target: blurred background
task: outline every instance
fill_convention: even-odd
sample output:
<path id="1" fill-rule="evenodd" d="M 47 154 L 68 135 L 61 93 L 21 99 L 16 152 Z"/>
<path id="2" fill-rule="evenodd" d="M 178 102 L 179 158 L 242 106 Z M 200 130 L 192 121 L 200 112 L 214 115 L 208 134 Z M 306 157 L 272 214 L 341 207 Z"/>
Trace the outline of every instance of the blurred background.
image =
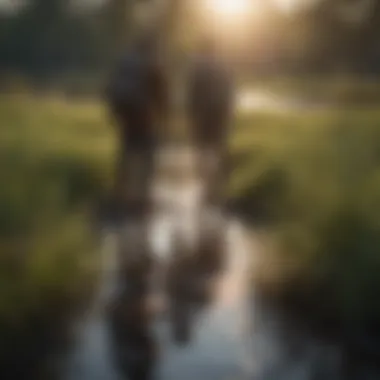
<path id="1" fill-rule="evenodd" d="M 233 65 L 239 84 L 238 99 L 230 143 L 233 167 L 229 194 L 233 210 L 262 244 L 259 257 L 251 269 L 251 286 L 260 294 L 290 312 L 320 334 L 347 348 L 347 357 L 377 363 L 380 351 L 380 2 L 373 0 L 171 0 L 164 1 L 100 0 L 0 0 L 0 361 L 1 379 L 25 378 L 38 369 L 42 357 L 54 348 L 62 350 L 66 339 L 65 327 L 88 304 L 99 274 L 100 260 L 95 253 L 99 248 L 92 229 L 93 211 L 108 191 L 112 177 L 116 146 L 115 136 L 102 101 L 102 89 L 116 59 L 140 25 L 160 21 L 171 60 L 173 77 L 182 71 L 200 35 L 212 32 L 223 46 Z"/>

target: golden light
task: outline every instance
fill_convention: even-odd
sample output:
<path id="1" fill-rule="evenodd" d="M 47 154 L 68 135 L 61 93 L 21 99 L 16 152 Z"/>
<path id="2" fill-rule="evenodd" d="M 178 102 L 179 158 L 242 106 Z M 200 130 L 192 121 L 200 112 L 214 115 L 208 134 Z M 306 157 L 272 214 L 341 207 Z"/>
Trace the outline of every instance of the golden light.
<path id="1" fill-rule="evenodd" d="M 216 16 L 223 18 L 234 18 L 243 16 L 249 12 L 251 8 L 252 1 L 248 0 L 204 0 L 205 6 L 206 11 L 211 12 Z"/>
<path id="2" fill-rule="evenodd" d="M 263 22 L 264 11 L 263 0 L 191 0 L 194 13 L 194 23 L 193 27 L 199 35 L 205 34 L 210 36 L 213 35 L 221 46 L 230 52 L 242 49 L 249 44 L 250 37 L 254 29 Z"/>
<path id="3" fill-rule="evenodd" d="M 198 0 L 198 11 L 200 16 L 200 20 L 203 20 L 203 27 L 207 30 L 212 30 L 220 36 L 223 36 L 222 39 L 227 42 L 236 41 L 242 38 L 247 32 L 252 22 L 252 15 L 257 15 L 259 0 Z"/>

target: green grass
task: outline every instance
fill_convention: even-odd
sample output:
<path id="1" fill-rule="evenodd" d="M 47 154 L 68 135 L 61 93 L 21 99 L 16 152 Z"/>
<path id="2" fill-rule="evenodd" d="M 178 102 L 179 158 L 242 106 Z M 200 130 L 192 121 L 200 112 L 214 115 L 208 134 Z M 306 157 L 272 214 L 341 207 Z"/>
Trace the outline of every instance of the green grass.
<path id="1" fill-rule="evenodd" d="M 304 309 L 309 308 L 313 317 L 328 318 L 340 325 L 361 328 L 380 317 L 380 305 L 376 296 L 380 289 L 380 110 L 374 109 L 347 108 L 287 115 L 256 114 L 239 119 L 230 145 L 236 158 L 231 183 L 231 194 L 241 215 L 255 226 L 263 227 L 270 243 L 260 255 L 259 264 L 253 271 L 257 288 L 283 299 L 297 299 Z"/>
<path id="2" fill-rule="evenodd" d="M 89 289 L 97 266 L 96 249 L 90 229 L 88 215 L 95 202 L 107 189 L 111 172 L 114 148 L 114 142 L 102 108 L 93 104 L 75 104 L 60 100 L 5 96 L 0 99 L 0 170 L 1 174 L 0 195 L 0 339 L 2 343 L 0 350 L 0 362 L 12 366 L 16 357 L 28 372 L 28 364 L 34 365 L 32 352 L 39 351 L 38 346 L 47 349 L 57 332 L 62 328 L 62 324 L 77 307 Z"/>
<path id="3" fill-rule="evenodd" d="M 368 106 L 365 110 L 358 107 L 337 108 L 321 112 L 312 111 L 283 115 L 264 113 L 238 117 L 231 141 L 234 163 L 230 192 L 237 209 L 256 228 L 264 227 L 268 250 L 263 250 L 257 267 L 253 268 L 253 278 L 258 289 L 285 299 L 295 299 L 311 310 L 314 317 L 334 319 L 343 326 L 364 326 L 369 320 L 380 319 L 380 303 L 376 302 L 380 282 L 380 111 Z M 85 214 L 107 189 L 111 175 L 115 143 L 104 109 L 96 103 L 75 103 L 62 100 L 22 96 L 0 97 L 0 172 L 2 176 L 0 189 L 0 340 L 5 343 L 0 350 L 0 361 L 12 363 L 12 358 L 28 358 L 42 337 L 53 336 L 91 282 L 95 260 L 94 249 Z"/>

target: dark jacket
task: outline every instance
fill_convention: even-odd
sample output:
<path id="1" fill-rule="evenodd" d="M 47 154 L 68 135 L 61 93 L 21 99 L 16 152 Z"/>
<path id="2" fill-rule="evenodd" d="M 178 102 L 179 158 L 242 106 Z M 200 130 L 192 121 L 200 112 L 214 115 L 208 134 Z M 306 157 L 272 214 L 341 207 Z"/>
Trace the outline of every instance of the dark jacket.
<path id="1" fill-rule="evenodd" d="M 159 119 L 167 116 L 168 110 L 168 82 L 166 79 L 164 65 L 160 62 L 158 54 L 155 49 L 150 46 L 142 45 L 137 44 L 125 53 L 119 62 L 108 83 L 106 90 L 106 100 L 111 111 L 117 122 L 123 136 L 128 142 L 132 144 L 145 141 L 153 138 L 154 131 Z"/>
<path id="2" fill-rule="evenodd" d="M 206 142 L 212 142 L 219 143 L 226 138 L 227 129 L 231 119 L 234 103 L 234 88 L 232 76 L 226 64 L 214 54 L 200 54 L 195 60 L 192 65 L 189 80 L 188 95 L 187 99 L 188 103 L 188 114 L 192 124 L 193 132 L 197 138 Z"/>

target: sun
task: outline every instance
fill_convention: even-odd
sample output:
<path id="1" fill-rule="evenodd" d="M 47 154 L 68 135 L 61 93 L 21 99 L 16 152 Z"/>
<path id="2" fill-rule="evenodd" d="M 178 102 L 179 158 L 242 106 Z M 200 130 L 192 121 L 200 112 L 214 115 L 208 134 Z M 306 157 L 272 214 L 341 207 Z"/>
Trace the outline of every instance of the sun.
<path id="1" fill-rule="evenodd" d="M 204 0 L 204 6 L 207 11 L 212 13 L 216 16 L 223 17 L 223 18 L 228 17 L 238 17 L 243 15 L 247 13 L 250 9 L 252 1 L 248 0 Z"/>
<path id="2" fill-rule="evenodd" d="M 199 0 L 193 3 L 196 7 L 197 19 L 201 28 L 206 34 L 210 33 L 215 35 L 227 44 L 234 44 L 243 41 L 249 35 L 253 19 L 257 20 L 261 13 L 258 5 L 261 0 Z"/>

